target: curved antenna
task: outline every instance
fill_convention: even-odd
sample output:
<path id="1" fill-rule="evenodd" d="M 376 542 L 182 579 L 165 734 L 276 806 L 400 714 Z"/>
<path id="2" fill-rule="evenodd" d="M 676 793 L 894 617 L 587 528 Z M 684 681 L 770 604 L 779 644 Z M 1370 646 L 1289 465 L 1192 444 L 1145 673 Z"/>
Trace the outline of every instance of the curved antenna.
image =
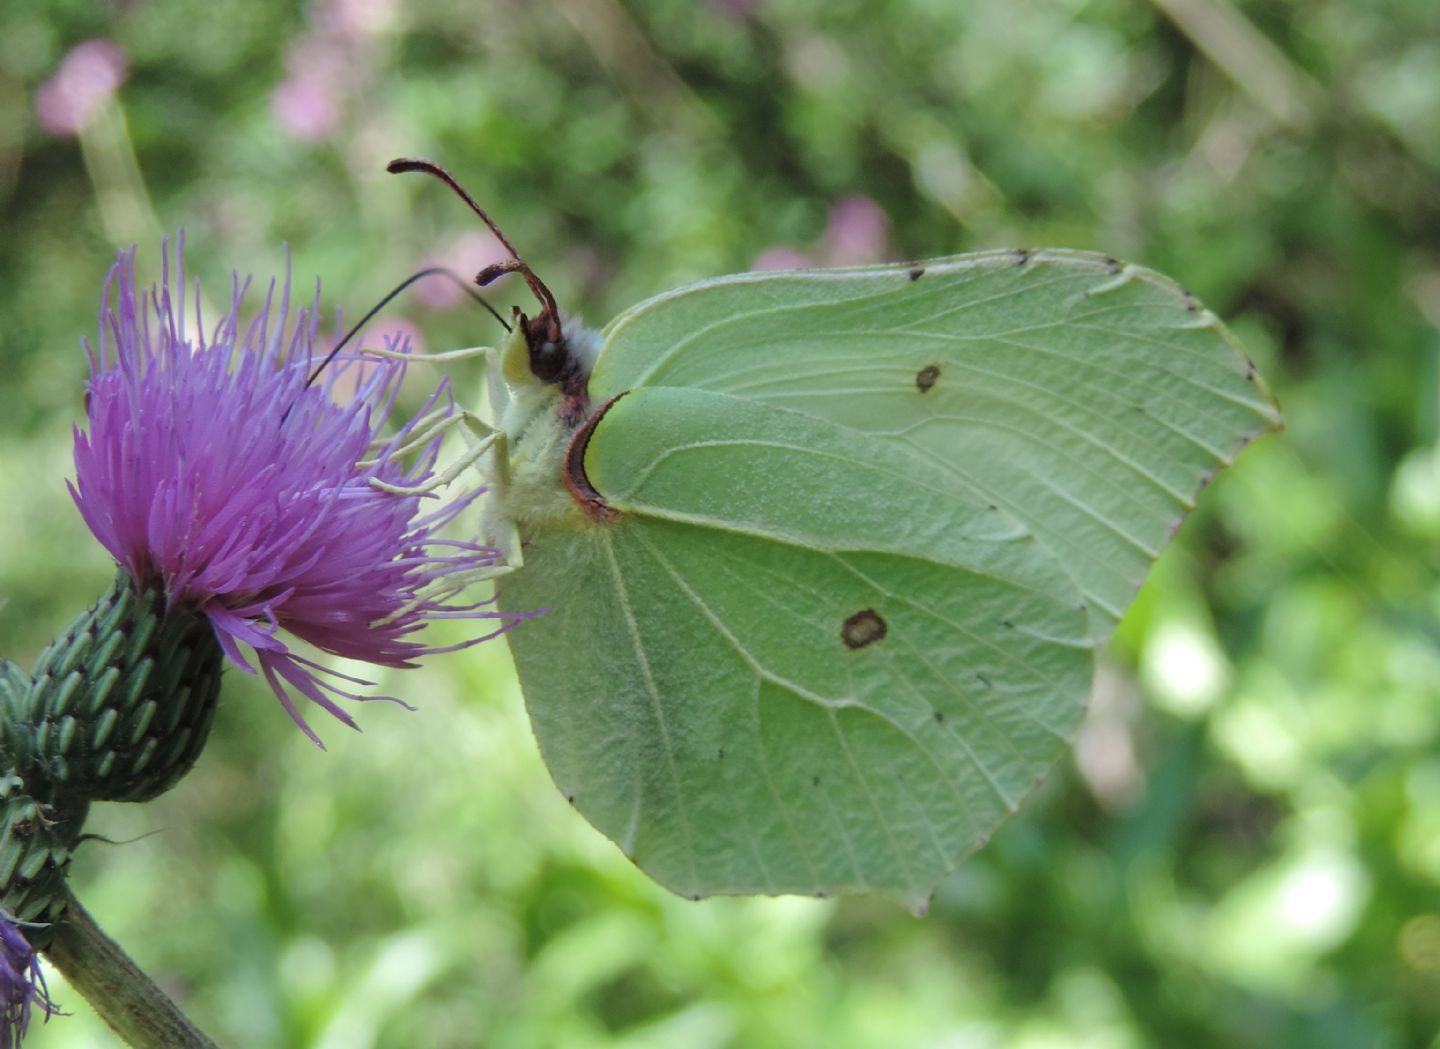
<path id="1" fill-rule="evenodd" d="M 314 369 L 302 389 L 308 389 L 345 346 L 369 321 L 402 292 L 420 280 L 433 275 L 443 275 L 448 277 L 469 296 L 483 306 L 509 332 L 511 327 L 496 309 L 466 283 L 446 267 L 430 267 L 411 275 L 389 292 L 350 328 L 340 340 Z"/>
<path id="2" fill-rule="evenodd" d="M 530 346 L 561 342 L 561 328 L 558 307 L 551 292 L 519 254 L 497 225 L 449 172 L 439 165 L 424 159 L 412 158 L 402 158 L 391 161 L 386 167 L 389 173 L 401 173 L 417 171 L 431 175 L 446 184 L 477 214 L 499 241 L 511 257 L 510 261 L 488 267 L 475 277 L 475 282 L 483 287 L 505 273 L 518 272 L 542 306 L 541 313 L 534 319 L 524 318 L 524 329 Z"/>

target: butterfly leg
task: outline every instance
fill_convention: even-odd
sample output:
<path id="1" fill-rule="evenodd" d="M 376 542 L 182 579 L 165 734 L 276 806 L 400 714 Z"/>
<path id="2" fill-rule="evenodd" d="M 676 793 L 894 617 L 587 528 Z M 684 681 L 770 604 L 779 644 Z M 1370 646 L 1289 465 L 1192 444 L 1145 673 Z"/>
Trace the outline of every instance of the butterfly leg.
<path id="1" fill-rule="evenodd" d="M 497 553 L 491 565 L 447 577 L 442 596 L 432 592 L 429 598 L 453 596 L 468 586 L 507 574 L 524 564 L 521 544 L 515 523 L 501 511 L 510 485 L 510 466 L 507 434 L 465 408 L 456 413 L 439 406 L 417 422 L 405 443 L 389 454 L 408 454 L 424 447 L 450 427 L 457 430 L 466 444 L 466 451 L 445 469 L 419 486 L 402 486 L 372 478 L 371 485 L 396 495 L 424 495 L 450 484 L 489 453 L 494 457 L 487 475 L 487 499 L 480 532 Z M 497 350 L 489 347 L 478 347 L 416 357 L 385 350 L 365 350 L 366 355 L 416 362 L 441 363 L 480 356 L 486 359 L 487 392 L 497 419 L 509 398 L 500 376 Z M 377 442 L 376 453 L 384 447 L 383 442 Z"/>
<path id="2" fill-rule="evenodd" d="M 495 575 L 506 574 L 523 566 L 522 545 L 516 523 L 502 508 L 508 504 L 511 476 L 508 437 L 503 430 L 492 429 L 490 447 L 493 451 L 494 463 L 490 476 L 491 481 L 489 497 L 482 521 L 482 531 L 488 542 L 495 546 L 500 556 Z"/>
<path id="3" fill-rule="evenodd" d="M 372 443 L 371 450 L 377 454 L 383 450 L 391 457 L 404 456 L 424 447 L 449 428 L 457 428 L 467 446 L 466 452 L 439 474 L 416 486 L 396 485 L 373 478 L 371 484 L 381 490 L 399 495 L 424 495 L 450 484 L 480 459 L 504 434 L 468 410 L 453 411 L 449 406 L 438 406 L 414 423 L 405 443 L 396 448 L 389 448 L 383 439 Z M 498 370 L 498 353 L 492 347 L 472 347 L 419 357 L 407 352 L 372 349 L 365 350 L 363 355 L 412 363 L 443 363 L 481 356 L 485 359 L 491 402 L 499 396 L 493 376 Z M 503 444 L 498 458 L 502 467 L 509 467 Z M 358 465 L 367 466 L 376 460 L 362 460 Z"/>
<path id="4" fill-rule="evenodd" d="M 465 451 L 444 469 L 420 484 L 411 486 L 393 484 L 376 478 L 369 480 L 372 486 L 388 493 L 405 496 L 426 495 L 452 483 L 477 462 L 502 438 L 503 434 L 464 409 L 454 414 L 444 411 L 434 412 L 420 423 L 413 435 L 402 446 L 389 452 L 391 456 L 403 454 L 424 447 L 447 429 L 454 428 L 461 434 L 467 446 Z M 363 467 L 371 465 L 378 460 L 360 460 L 357 465 Z"/>
<path id="5" fill-rule="evenodd" d="M 497 350 L 492 347 L 468 347 L 445 352 L 420 354 L 374 348 L 366 348 L 359 352 L 364 356 L 413 363 L 439 364 L 481 357 L 487 358 L 487 362 L 493 360 Z"/>
<path id="6" fill-rule="evenodd" d="M 494 463 L 488 473 L 487 507 L 482 517 L 481 530 L 485 543 L 495 551 L 489 564 L 450 574 L 386 618 L 382 623 L 403 615 L 420 604 L 447 601 L 473 585 L 493 580 L 510 573 L 524 563 L 518 531 L 513 521 L 499 510 L 510 482 L 507 435 L 463 408 L 459 413 L 423 423 L 406 447 L 420 447 L 447 428 L 455 427 L 465 440 L 467 450 L 441 473 L 418 486 L 397 486 L 373 478 L 370 483 L 380 490 L 400 495 L 422 495 L 447 485 L 489 453 L 494 454 Z M 421 436 L 420 429 L 429 430 Z"/>

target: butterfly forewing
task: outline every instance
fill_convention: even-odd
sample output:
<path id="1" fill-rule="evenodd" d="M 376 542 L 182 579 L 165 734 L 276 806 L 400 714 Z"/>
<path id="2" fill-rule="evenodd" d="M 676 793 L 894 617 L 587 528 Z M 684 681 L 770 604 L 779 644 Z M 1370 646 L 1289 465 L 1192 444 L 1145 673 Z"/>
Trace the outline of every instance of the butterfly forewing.
<path id="1" fill-rule="evenodd" d="M 591 387 L 599 400 L 640 385 L 712 389 L 831 420 L 947 470 L 974 498 L 1000 506 L 1026 524 L 1066 567 L 1095 609 L 1095 641 L 1106 638 L 1202 486 L 1252 438 L 1277 426 L 1279 413 L 1249 362 L 1214 316 L 1175 284 L 1147 270 L 1080 252 L 1001 252 L 869 269 L 736 276 L 682 289 L 640 305 L 612 323 Z"/>

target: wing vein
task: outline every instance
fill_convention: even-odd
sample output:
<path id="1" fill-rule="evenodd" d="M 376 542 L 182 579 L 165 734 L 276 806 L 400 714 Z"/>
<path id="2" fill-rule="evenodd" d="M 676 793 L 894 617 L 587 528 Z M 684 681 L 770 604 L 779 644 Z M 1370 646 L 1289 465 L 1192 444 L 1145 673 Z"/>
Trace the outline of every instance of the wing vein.
<path id="1" fill-rule="evenodd" d="M 669 770 L 675 787 L 676 802 L 686 843 L 686 853 L 689 864 L 691 883 L 698 884 L 695 862 L 695 840 L 674 755 L 669 728 L 639 627 L 610 537 L 605 536 L 603 545 L 627 628 L 630 634 L 655 719 L 660 732 Z M 643 794 L 643 784 L 638 784 L 637 790 Z"/>

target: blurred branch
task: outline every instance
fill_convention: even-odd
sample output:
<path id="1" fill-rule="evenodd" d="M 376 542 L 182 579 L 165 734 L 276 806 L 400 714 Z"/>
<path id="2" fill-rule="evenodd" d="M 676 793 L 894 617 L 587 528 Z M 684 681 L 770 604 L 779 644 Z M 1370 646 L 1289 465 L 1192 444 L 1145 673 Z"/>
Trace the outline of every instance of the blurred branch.
<path id="1" fill-rule="evenodd" d="M 63 916 L 54 926 L 52 942 L 44 952 L 48 960 L 63 974 L 68 982 L 86 998 L 104 1020 L 126 1042 L 137 1049 L 218 1049 L 217 1045 L 195 1027 L 166 994 L 140 970 L 119 945 L 105 934 L 72 893 Z"/>
<path id="2" fill-rule="evenodd" d="M 125 247 L 138 242 L 158 240 L 160 225 L 144 183 L 123 110 L 116 99 L 110 98 L 97 112 L 94 117 L 79 133 L 79 141 L 86 168 L 95 190 L 105 234 L 115 247 Z"/>
<path id="3" fill-rule="evenodd" d="M 0 205 L 6 203 L 13 193 L 17 183 L 25 151 L 25 133 L 28 121 L 28 98 L 21 81 L 0 71 Z"/>
<path id="4" fill-rule="evenodd" d="M 1153 4 L 1174 22 L 1231 80 L 1281 124 L 1296 130 L 1305 130 L 1312 122 L 1322 94 L 1320 86 L 1295 65 L 1227 0 L 1152 0 Z"/>

